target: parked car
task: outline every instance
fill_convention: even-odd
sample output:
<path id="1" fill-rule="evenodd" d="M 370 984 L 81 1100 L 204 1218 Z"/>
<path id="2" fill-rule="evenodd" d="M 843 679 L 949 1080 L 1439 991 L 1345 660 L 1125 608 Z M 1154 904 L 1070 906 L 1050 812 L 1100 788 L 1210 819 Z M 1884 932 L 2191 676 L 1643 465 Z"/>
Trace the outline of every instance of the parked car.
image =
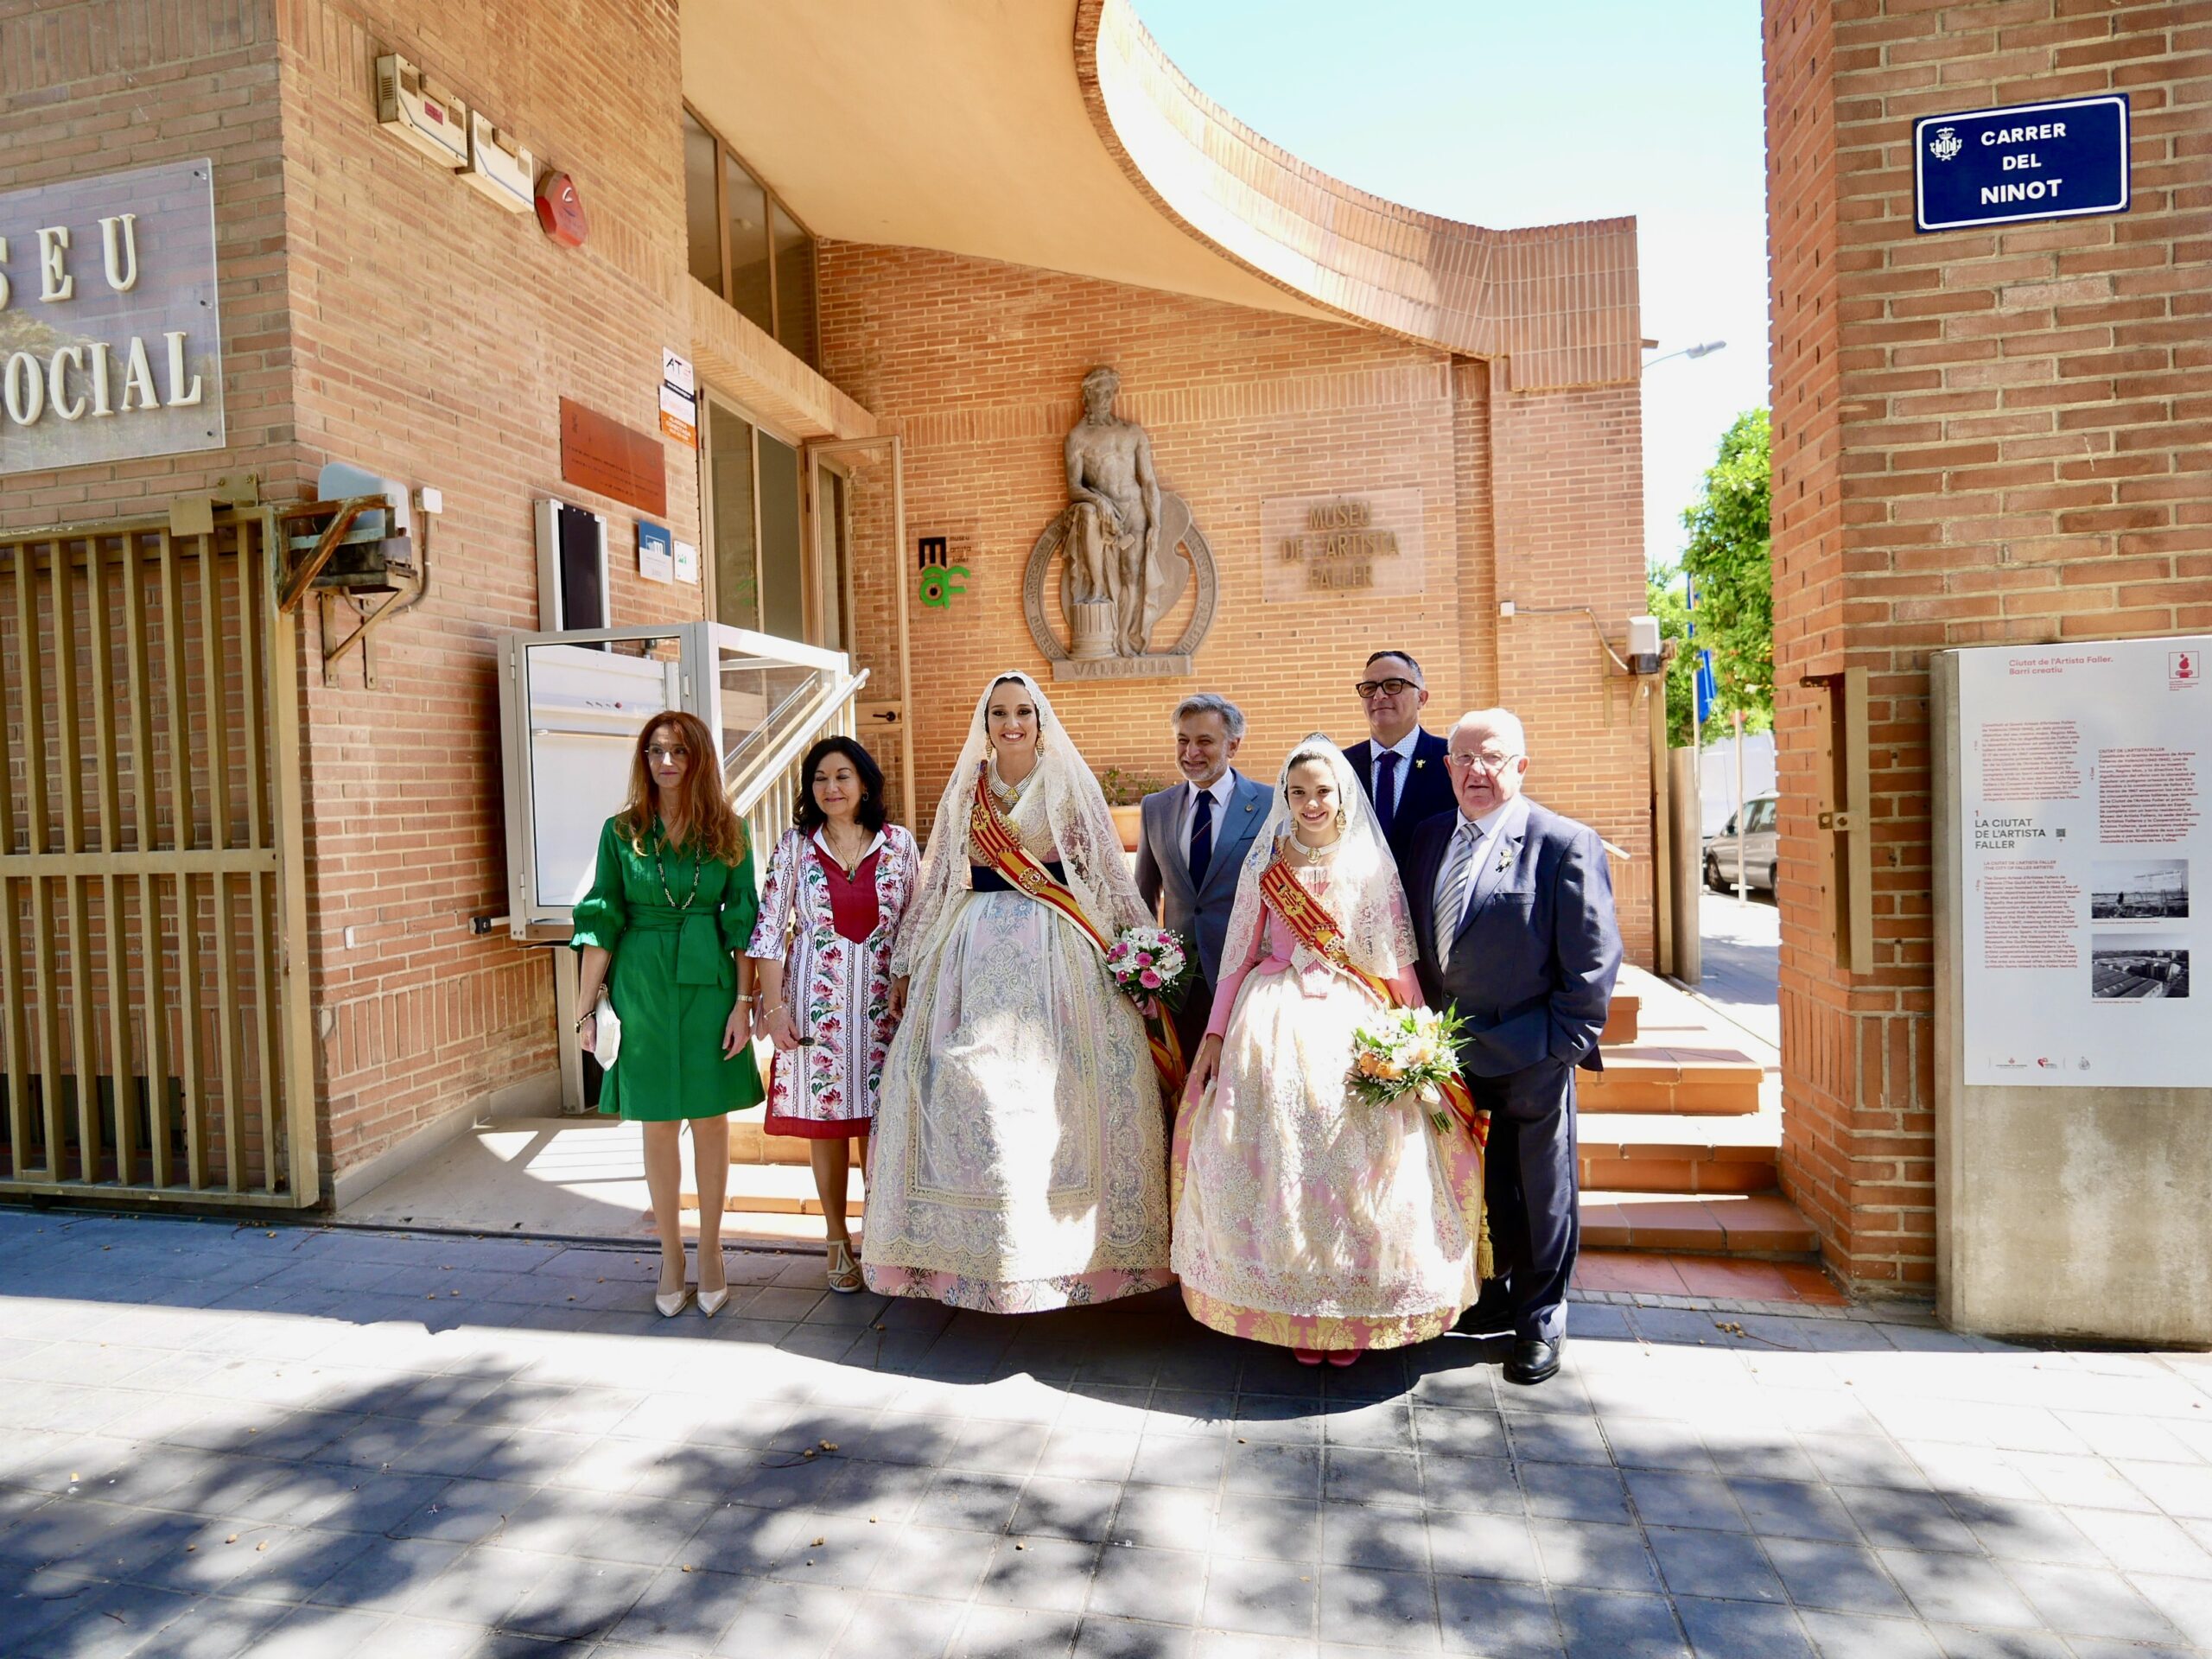
<path id="1" fill-rule="evenodd" d="M 1770 793 L 1751 798 L 1745 804 L 1740 815 L 1732 817 L 1721 832 L 1705 840 L 1703 854 L 1704 879 L 1708 888 L 1717 892 L 1732 892 L 1738 877 L 1738 816 L 1743 819 L 1743 877 L 1749 887 L 1772 893 L 1777 889 L 1777 797 Z"/>

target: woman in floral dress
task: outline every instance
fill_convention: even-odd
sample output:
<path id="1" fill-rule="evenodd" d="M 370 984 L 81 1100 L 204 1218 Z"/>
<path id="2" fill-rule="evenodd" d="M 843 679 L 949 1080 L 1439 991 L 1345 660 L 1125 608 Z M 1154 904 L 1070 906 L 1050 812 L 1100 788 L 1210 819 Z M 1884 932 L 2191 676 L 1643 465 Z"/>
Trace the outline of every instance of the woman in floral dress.
<path id="1" fill-rule="evenodd" d="M 870 1290 L 995 1313 L 1033 1312 L 1133 1295 L 1170 1283 L 1165 1135 L 1158 1084 L 1141 1014 L 1109 977 L 1100 939 L 1146 919 L 1142 903 L 1099 785 L 1036 683 L 1025 674 L 1001 674 L 985 687 L 938 811 L 923 870 L 893 953 L 893 1003 L 906 1010 L 887 1060 L 871 1164 L 864 1275 Z"/>
<path id="2" fill-rule="evenodd" d="M 1346 1088 L 1357 1031 L 1387 1004 L 1419 1005 L 1414 942 L 1396 868 L 1350 764 L 1327 738 L 1306 738 L 1285 764 L 1274 810 L 1247 856 L 1225 941 L 1208 1031 L 1192 1061 L 1173 1145 L 1175 1206 L 1173 1262 L 1192 1316 L 1216 1331 L 1292 1348 L 1300 1363 L 1350 1365 L 1366 1350 L 1419 1343 L 1446 1331 L 1477 1295 L 1483 1185 L 1482 1150 L 1456 1117 L 1439 1128 L 1412 1095 L 1386 1105 L 1368 1104 Z M 1271 893 L 1270 868 L 1280 864 L 1304 898 L 1296 912 L 1321 912 L 1329 927 L 1310 944 Z"/>
<path id="3" fill-rule="evenodd" d="M 890 1000 L 889 955 L 919 867 L 916 844 L 906 828 L 886 823 L 883 774 L 865 747 L 850 737 L 832 735 L 814 744 L 803 760 L 793 828 L 783 833 L 771 859 L 748 954 L 757 963 L 760 985 L 760 1031 L 776 1048 L 765 1133 L 805 1139 L 825 1222 L 830 1288 L 849 1294 L 862 1288 L 845 1220 L 849 1173 L 855 1151 L 863 1166 L 886 1055 L 896 1022 Z"/>

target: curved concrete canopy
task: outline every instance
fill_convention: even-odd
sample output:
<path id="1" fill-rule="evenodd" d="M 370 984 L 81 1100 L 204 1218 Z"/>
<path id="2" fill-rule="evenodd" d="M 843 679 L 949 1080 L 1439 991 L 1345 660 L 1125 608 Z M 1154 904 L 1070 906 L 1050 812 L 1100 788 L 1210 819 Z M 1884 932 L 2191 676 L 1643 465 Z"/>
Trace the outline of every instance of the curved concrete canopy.
<path id="1" fill-rule="evenodd" d="M 760 4 L 744 0 L 689 0 L 681 9 L 686 99 L 819 236 L 935 249 L 1314 316 L 1322 309 L 1243 269 L 1164 216 L 1124 174 L 1094 130 L 1071 60 L 1077 0 L 843 0 L 842 4 Z"/>
<path id="2" fill-rule="evenodd" d="M 1638 366 L 1634 221 L 1618 219 L 1504 233 L 1419 213 L 1348 186 L 1296 161 L 1209 101 L 1166 58 L 1125 0 L 847 0 L 837 7 L 691 0 L 682 10 L 686 98 L 821 236 L 931 248 L 1302 315 L 1339 316 L 1470 356 L 1507 356 L 1516 389 L 1633 380 Z"/>

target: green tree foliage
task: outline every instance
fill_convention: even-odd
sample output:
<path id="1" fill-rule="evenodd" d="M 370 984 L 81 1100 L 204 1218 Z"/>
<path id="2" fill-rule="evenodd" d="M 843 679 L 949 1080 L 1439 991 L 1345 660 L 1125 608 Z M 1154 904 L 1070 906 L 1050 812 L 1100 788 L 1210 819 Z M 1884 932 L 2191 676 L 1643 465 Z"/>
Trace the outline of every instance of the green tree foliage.
<path id="1" fill-rule="evenodd" d="M 1652 613 L 1661 620 L 1663 634 L 1684 642 L 1668 683 L 1670 741 L 1688 741 L 1694 648 L 1712 650 L 1718 696 L 1707 727 L 1727 724 L 1734 710 L 1742 710 L 1747 732 L 1770 729 L 1773 707 L 1770 416 L 1763 408 L 1742 413 L 1722 439 L 1716 463 L 1706 473 L 1701 497 L 1682 516 L 1691 536 L 1680 567 L 1662 566 L 1650 575 Z M 1688 608 L 1679 577 L 1685 573 L 1696 584 L 1695 641 L 1688 639 Z"/>

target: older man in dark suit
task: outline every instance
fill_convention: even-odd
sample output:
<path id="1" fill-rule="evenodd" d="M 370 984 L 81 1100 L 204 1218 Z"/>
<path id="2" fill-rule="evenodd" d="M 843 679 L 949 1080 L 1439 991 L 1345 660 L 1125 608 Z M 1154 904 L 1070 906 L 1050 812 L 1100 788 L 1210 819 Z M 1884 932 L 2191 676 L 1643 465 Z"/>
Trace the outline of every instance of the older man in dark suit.
<path id="1" fill-rule="evenodd" d="M 1429 696 L 1419 664 L 1403 651 L 1386 650 L 1372 654 L 1356 688 L 1369 721 L 1370 738 L 1349 747 L 1344 753 L 1376 809 L 1377 823 L 1402 872 L 1413 832 L 1423 821 L 1453 809 L 1452 787 L 1445 766 L 1446 743 L 1420 726 L 1420 715 Z"/>
<path id="2" fill-rule="evenodd" d="M 1226 930 L 1245 853 L 1268 815 L 1273 791 L 1236 772 L 1230 764 L 1244 734 L 1245 719 L 1235 704 L 1213 694 L 1198 694 L 1179 703 L 1172 718 L 1183 783 L 1146 797 L 1141 804 L 1142 831 L 1135 872 L 1141 895 L 1166 926 L 1195 941 L 1200 971 L 1174 1016 L 1185 1055 L 1193 1054 L 1208 1021 Z"/>
<path id="3" fill-rule="evenodd" d="M 1521 722 L 1507 710 L 1470 712 L 1452 729 L 1447 749 L 1458 810 L 1419 827 L 1402 866 L 1420 955 L 1418 971 L 1429 1006 L 1453 1007 L 1465 1024 L 1459 1059 L 1477 1106 L 1491 1114 L 1485 1187 L 1497 1274 L 1458 1328 L 1476 1334 L 1510 1329 L 1515 1340 L 1504 1376 L 1515 1383 L 1538 1384 L 1557 1372 L 1565 1344 L 1567 1293 L 1579 1246 L 1575 1069 L 1600 1069 L 1598 1046 L 1623 955 L 1603 845 L 1596 831 L 1530 802 L 1522 791 L 1529 761 Z"/>

